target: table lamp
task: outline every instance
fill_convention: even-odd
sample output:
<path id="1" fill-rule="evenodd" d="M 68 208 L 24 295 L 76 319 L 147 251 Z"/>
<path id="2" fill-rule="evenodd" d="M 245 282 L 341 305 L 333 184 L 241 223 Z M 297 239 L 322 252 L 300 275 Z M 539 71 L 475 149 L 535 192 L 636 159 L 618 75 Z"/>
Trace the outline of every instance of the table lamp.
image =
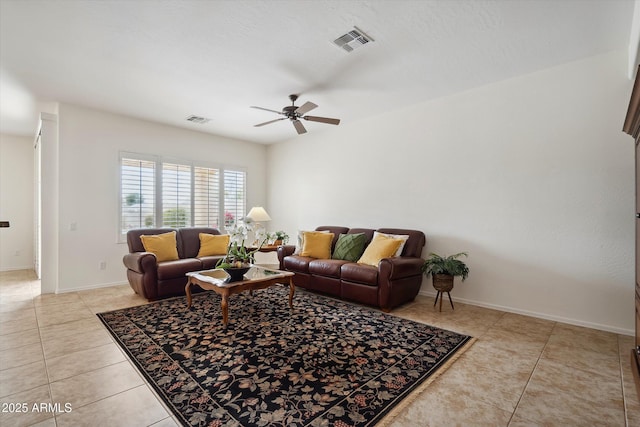
<path id="1" fill-rule="evenodd" d="M 264 208 L 260 206 L 252 207 L 247 216 L 251 221 L 255 223 L 254 231 L 255 237 L 254 246 L 257 246 L 260 242 L 258 241 L 259 235 L 264 233 L 264 230 L 259 230 L 263 227 L 262 222 L 270 221 L 271 219 L 270 217 Z"/>

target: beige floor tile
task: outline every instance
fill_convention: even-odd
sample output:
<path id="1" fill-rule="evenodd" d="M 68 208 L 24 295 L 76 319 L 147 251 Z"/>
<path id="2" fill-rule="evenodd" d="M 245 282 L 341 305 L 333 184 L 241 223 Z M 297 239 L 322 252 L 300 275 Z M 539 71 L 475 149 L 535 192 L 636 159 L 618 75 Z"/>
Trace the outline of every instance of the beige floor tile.
<path id="1" fill-rule="evenodd" d="M 68 304 L 82 304 L 82 301 L 80 297 L 77 292 L 69 292 L 71 293 L 51 294 L 44 294 L 36 296 L 33 300 L 35 306 L 38 307 L 49 305 Z"/>
<path id="2" fill-rule="evenodd" d="M 124 355 L 116 344 L 110 343 L 110 344 L 79 351 L 61 356 L 47 359 L 47 368 L 50 381 L 53 382 L 114 364 L 126 360 Z"/>
<path id="3" fill-rule="evenodd" d="M 55 339 L 42 341 L 42 346 L 44 351 L 45 359 L 50 359 L 79 351 L 112 343 L 113 341 L 110 334 L 104 329 L 91 329 L 91 330 L 73 335 L 66 336 Z"/>
<path id="4" fill-rule="evenodd" d="M 441 385 L 455 390 L 459 400 L 482 402 L 494 406 L 510 413 L 513 412 L 521 396 L 533 368 L 524 368 L 515 364 L 509 364 L 509 357 L 514 353 L 505 351 L 501 358 L 505 363 L 502 370 L 501 366 L 488 364 L 475 360 L 471 357 L 459 359 L 453 367 L 442 378 Z"/>
<path id="5" fill-rule="evenodd" d="M 27 391 L 14 394 L 0 398 L 0 405 L 4 406 L 6 404 L 8 409 L 15 409 L 15 404 L 19 402 L 20 413 L 14 410 L 4 411 L 0 411 L 0 426 L 30 426 L 44 421 L 48 419 L 53 419 L 54 414 L 50 412 L 33 411 L 34 403 L 38 408 L 41 403 L 52 404 L 48 385 L 44 385 Z M 10 404 L 13 404 L 13 408 L 11 408 Z"/>
<path id="6" fill-rule="evenodd" d="M 394 427 L 414 427 L 418 426 L 425 427 L 476 426 L 506 426 L 512 413 L 480 401 L 469 400 L 460 394 L 461 390 L 457 385 L 448 381 L 442 381 L 438 380 L 432 384 L 401 413 L 390 425 Z"/>
<path id="7" fill-rule="evenodd" d="M 38 361 L 36 362 L 12 368 L 0 370 L 0 397 L 4 397 L 13 394 L 25 391 L 44 385 L 48 384 L 48 380 L 44 361 Z"/>
<path id="8" fill-rule="evenodd" d="M 69 322 L 66 323 L 40 327 L 40 332 L 42 340 L 50 340 L 59 339 L 67 336 L 79 334 L 90 331 L 103 329 L 104 327 L 100 320 L 97 317 L 93 316 L 92 317 Z"/>
<path id="9" fill-rule="evenodd" d="M 15 332 L 10 334 L 2 335 L 0 339 L 0 351 L 2 351 L 31 344 L 40 343 L 40 334 L 38 328 L 34 328 L 23 331 Z"/>
<path id="10" fill-rule="evenodd" d="M 32 424 L 28 427 L 56 427 L 56 425 L 55 418 L 49 418 L 45 420 L 37 423 L 36 424 Z"/>
<path id="11" fill-rule="evenodd" d="M 38 324 L 35 318 L 29 318 L 25 320 L 12 320 L 6 321 L 0 324 L 0 336 L 28 330 L 33 329 L 38 327 Z"/>
<path id="12" fill-rule="evenodd" d="M 516 351 L 534 355 L 540 355 L 542 352 L 546 344 L 546 339 L 542 337 L 536 337 L 526 334 L 500 329 L 492 328 L 479 337 L 484 341 L 488 341 L 497 347 Z"/>
<path id="13" fill-rule="evenodd" d="M 549 339 L 549 343 L 576 347 L 603 353 L 605 352 L 609 353 L 618 354 L 618 339 L 616 334 L 582 327 L 558 323 L 554 328 Z"/>
<path id="14" fill-rule="evenodd" d="M 143 385 L 76 409 L 69 413 L 57 416 L 57 427 L 78 426 L 83 427 L 88 425 L 95 426 L 149 426 L 170 416 L 146 385 Z"/>
<path id="15" fill-rule="evenodd" d="M 89 299 L 85 300 L 87 307 L 94 313 L 100 313 L 136 306 L 143 305 L 149 303 L 146 299 L 134 294 L 130 295 L 123 295 L 122 294 L 114 296 L 98 299 Z"/>
<path id="16" fill-rule="evenodd" d="M 32 307 L 23 309 L 16 310 L 9 312 L 0 313 L 0 324 L 11 321 L 36 321 L 35 309 Z"/>
<path id="17" fill-rule="evenodd" d="M 570 425 L 612 425 L 623 426 L 625 416 L 621 390 L 620 379 L 616 380 L 610 377 L 567 367 L 557 362 L 541 359 L 538 363 L 515 413 L 521 419 L 543 424 Z"/>
<path id="18" fill-rule="evenodd" d="M 539 339 L 547 340 L 551 334 L 556 322 L 512 313 L 507 313 L 497 321 L 493 326 L 493 327 L 497 329 L 521 333 L 526 334 Z"/>
<path id="19" fill-rule="evenodd" d="M 83 303 L 79 304 L 64 304 L 47 305 L 36 307 L 36 311 L 39 327 L 49 326 L 57 324 L 70 322 L 84 319 L 93 318 L 94 314 Z"/>
<path id="20" fill-rule="evenodd" d="M 150 427 L 177 427 L 180 425 L 177 421 L 170 417 L 169 417 L 151 425 Z"/>
<path id="21" fill-rule="evenodd" d="M 597 374 L 608 375 L 620 379 L 620 361 L 617 353 L 606 352 L 602 353 L 555 342 L 551 342 L 545 348 L 542 354 L 541 358 L 555 361 L 569 367 L 579 369 Z"/>
<path id="22" fill-rule="evenodd" d="M 143 380 L 133 366 L 127 361 L 118 363 L 51 383 L 51 393 L 54 401 L 63 402 L 70 402 L 75 410 L 76 409 L 99 400 L 131 389 L 145 384 Z"/>
<path id="23" fill-rule="evenodd" d="M 32 299 L 15 302 L 3 302 L 2 298 L 0 298 L 0 313 L 9 313 L 15 311 L 33 308 L 34 306 Z"/>
<path id="24" fill-rule="evenodd" d="M 0 352 L 0 369 L 8 369 L 44 360 L 42 346 L 39 342 L 37 343 L 31 344 L 15 348 L 11 348 Z"/>

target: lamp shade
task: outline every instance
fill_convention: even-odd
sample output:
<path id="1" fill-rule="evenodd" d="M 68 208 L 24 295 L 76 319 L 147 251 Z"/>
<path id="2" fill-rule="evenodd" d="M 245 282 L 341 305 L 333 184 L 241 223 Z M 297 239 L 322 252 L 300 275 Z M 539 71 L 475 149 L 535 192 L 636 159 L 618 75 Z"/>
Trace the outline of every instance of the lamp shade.
<path id="1" fill-rule="evenodd" d="M 259 222 L 270 221 L 271 219 L 267 212 L 266 211 L 263 207 L 252 207 L 250 211 L 246 216 L 255 222 Z"/>

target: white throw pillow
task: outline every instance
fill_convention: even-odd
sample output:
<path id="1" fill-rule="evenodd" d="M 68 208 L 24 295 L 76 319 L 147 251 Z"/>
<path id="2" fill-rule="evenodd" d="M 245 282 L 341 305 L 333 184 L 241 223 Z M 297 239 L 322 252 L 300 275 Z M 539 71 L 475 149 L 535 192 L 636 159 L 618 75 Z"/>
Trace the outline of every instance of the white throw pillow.
<path id="1" fill-rule="evenodd" d="M 379 234 L 385 237 L 397 239 L 402 239 L 403 241 L 393 256 L 397 257 L 401 256 L 403 250 L 407 240 L 408 240 L 409 236 L 407 235 L 400 235 L 381 233 L 374 231 L 374 237 Z"/>

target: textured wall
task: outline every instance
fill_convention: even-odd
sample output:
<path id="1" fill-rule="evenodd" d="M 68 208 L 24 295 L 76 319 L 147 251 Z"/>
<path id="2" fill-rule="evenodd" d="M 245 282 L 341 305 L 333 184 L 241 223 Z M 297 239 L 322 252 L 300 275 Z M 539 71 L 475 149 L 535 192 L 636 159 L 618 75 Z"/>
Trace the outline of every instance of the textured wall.
<path id="1" fill-rule="evenodd" d="M 276 225 L 290 232 L 319 225 L 344 225 L 354 227 L 401 227 L 421 229 L 428 235 L 425 256 L 432 251 L 444 254 L 468 250 L 471 275 L 465 283 L 457 282 L 452 297 L 474 303 L 604 329 L 630 333 L 633 328 L 633 141 L 620 132 L 632 84 L 626 77 L 625 52 L 614 52 L 512 79 L 354 123 L 343 123 L 330 133 L 311 134 L 269 147 L 270 183 L 269 211 Z M 430 281 L 423 281 L 423 292 L 432 292 Z"/>
<path id="2" fill-rule="evenodd" d="M 125 269 L 122 263 L 122 257 L 127 251 L 126 243 L 118 243 L 119 199 L 119 152 L 124 151 L 154 154 L 186 160 L 200 160 L 218 164 L 241 166 L 247 169 L 248 206 L 266 204 L 266 150 L 265 146 L 162 125 L 132 118 L 65 104 L 61 104 L 59 111 L 60 171 L 59 236 L 60 251 L 59 268 L 59 292 L 127 282 Z M 106 270 L 100 270 L 99 265 L 101 261 L 106 261 Z M 75 224 L 75 230 L 71 230 L 71 223 Z"/>
<path id="3" fill-rule="evenodd" d="M 0 271 L 23 269 L 32 269 L 34 260 L 33 252 L 34 206 L 33 192 L 34 184 L 34 159 L 33 138 L 0 134 L 0 221 L 10 221 L 10 228 L 0 228 Z"/>

